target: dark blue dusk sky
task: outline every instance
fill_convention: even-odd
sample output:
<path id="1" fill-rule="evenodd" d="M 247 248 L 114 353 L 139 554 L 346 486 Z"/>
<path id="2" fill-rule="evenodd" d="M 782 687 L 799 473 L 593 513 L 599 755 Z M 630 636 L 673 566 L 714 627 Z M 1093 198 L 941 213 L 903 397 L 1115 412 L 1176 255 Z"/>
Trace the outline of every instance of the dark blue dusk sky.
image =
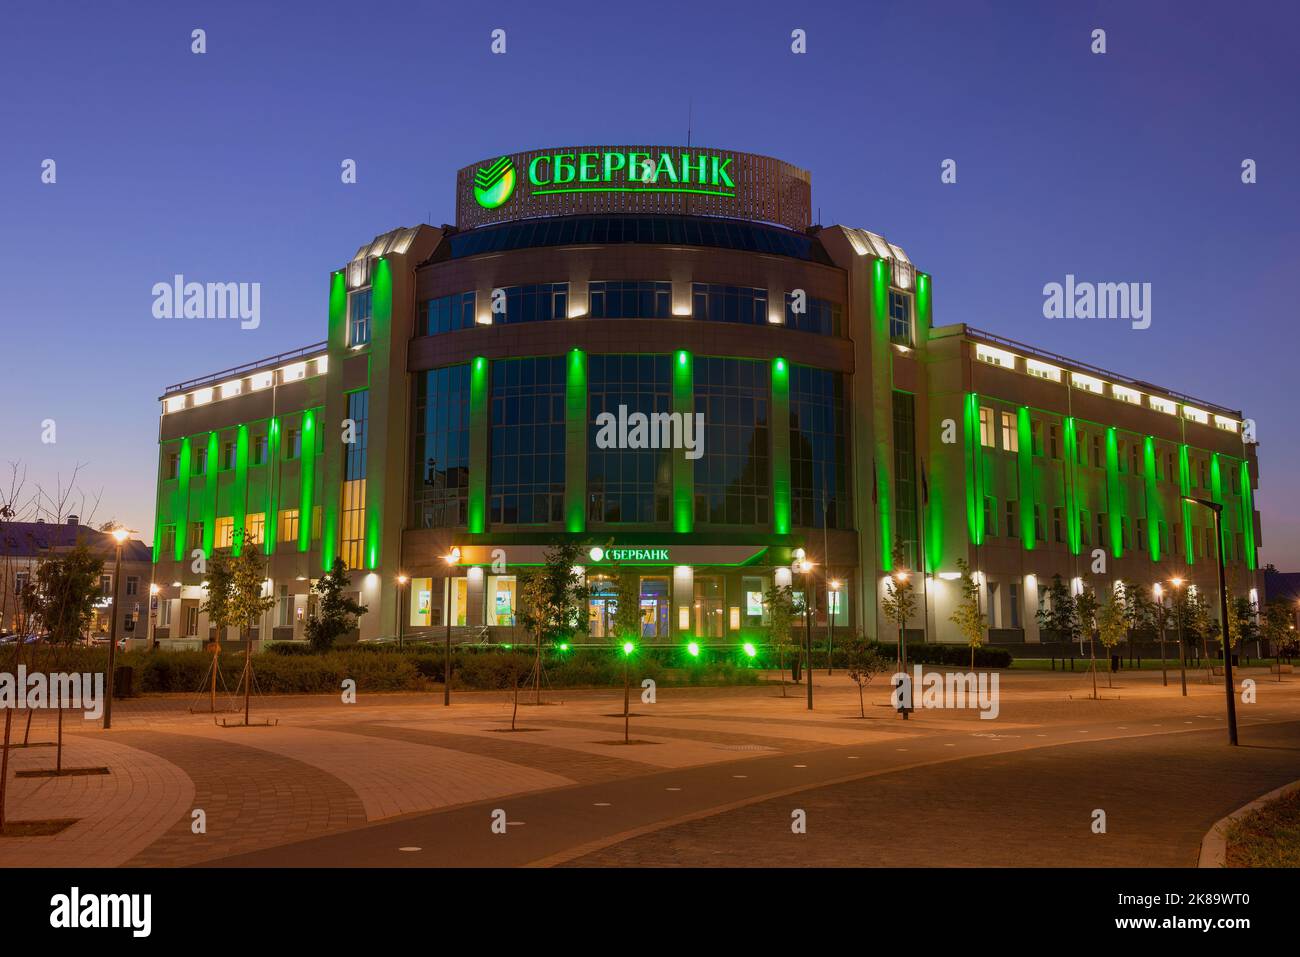
<path id="1" fill-rule="evenodd" d="M 328 273 L 374 235 L 403 224 L 452 221 L 455 169 L 504 152 L 549 145 L 685 142 L 688 99 L 694 103 L 694 143 L 778 156 L 810 170 L 821 219 L 880 231 L 934 277 L 936 323 L 964 322 L 1241 410 L 1259 422 L 1265 561 L 1300 568 L 1300 428 L 1294 325 L 1300 213 L 1298 13 L 1296 3 L 689 2 L 556 3 L 11 3 L 0 39 L 0 274 L 4 287 L 0 367 L 6 396 L 0 460 L 21 460 L 44 486 L 83 462 L 82 487 L 103 496 L 96 519 L 119 518 L 151 539 L 159 393 L 169 384 L 323 339 Z M 1089 281 L 1152 283 L 1153 325 L 1143 332 L 1111 320 L 1044 320 L 1042 287 L 1070 273 Z M 178 272 L 196 281 L 261 282 L 262 325 L 153 319 L 150 288 Z M 507 30 L 508 54 L 490 55 L 489 32 Z M 342 159 L 357 160 L 359 183 L 340 184 Z M 190 31 L 207 30 L 208 53 L 190 54 Z M 940 162 L 957 160 L 958 184 L 941 185 Z M 1241 184 L 1242 159 L 1257 160 L 1259 183 Z M 57 185 L 39 182 L 43 159 L 57 160 Z M 808 32 L 808 54 L 789 52 L 794 28 Z M 1107 54 L 1090 53 L 1090 32 L 1107 30 Z M 57 421 L 57 443 L 41 444 L 41 420 Z"/>

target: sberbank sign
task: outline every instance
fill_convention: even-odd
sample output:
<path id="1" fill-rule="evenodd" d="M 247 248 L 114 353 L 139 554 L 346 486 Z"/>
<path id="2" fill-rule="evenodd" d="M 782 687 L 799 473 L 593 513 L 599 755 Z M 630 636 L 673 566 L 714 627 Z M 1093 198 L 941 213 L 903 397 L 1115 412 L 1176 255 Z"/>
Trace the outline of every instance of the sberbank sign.
<path id="1" fill-rule="evenodd" d="M 528 165 L 527 176 L 532 195 L 550 195 L 568 193 L 634 192 L 685 193 L 734 198 L 736 185 L 731 174 L 734 157 L 723 154 L 695 152 L 580 151 L 547 153 L 533 157 Z"/>
<path id="2" fill-rule="evenodd" d="M 614 562 L 666 562 L 670 560 L 668 547 L 614 547 L 606 549 L 596 546 L 590 550 L 590 558 L 596 562 L 607 560 Z"/>

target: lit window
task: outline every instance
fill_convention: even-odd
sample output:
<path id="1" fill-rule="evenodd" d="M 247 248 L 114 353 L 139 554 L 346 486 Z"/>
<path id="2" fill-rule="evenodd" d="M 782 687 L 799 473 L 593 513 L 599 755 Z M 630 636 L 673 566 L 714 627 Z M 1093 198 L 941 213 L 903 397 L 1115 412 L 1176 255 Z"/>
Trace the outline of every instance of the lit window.
<path id="1" fill-rule="evenodd" d="M 1059 367 L 1034 359 L 1030 358 L 1026 360 L 1026 367 L 1029 374 L 1044 379 L 1055 382 L 1061 382 L 1062 371 Z"/>
<path id="2" fill-rule="evenodd" d="M 371 287 L 352 293 L 349 299 L 348 338 L 348 346 L 357 347 L 370 343 L 371 338 L 372 294 Z"/>
<path id="3" fill-rule="evenodd" d="M 1183 416 L 1201 424 L 1208 424 L 1208 414 L 1204 411 L 1191 406 L 1183 405 Z"/>
<path id="4" fill-rule="evenodd" d="M 242 380 L 234 380 L 220 385 L 221 395 L 222 399 L 228 398 L 240 395 L 242 391 Z"/>
<path id="5" fill-rule="evenodd" d="M 1076 372 L 1071 372 L 1071 382 L 1074 387 L 1096 394 L 1101 394 L 1103 390 L 1103 384 L 1102 380 Z"/>
<path id="6" fill-rule="evenodd" d="M 1176 406 L 1173 402 L 1151 394 L 1148 398 L 1150 407 L 1158 411 L 1171 415 L 1176 414 Z"/>
<path id="7" fill-rule="evenodd" d="M 980 431 L 980 437 L 981 445 L 988 447 L 995 447 L 995 438 L 993 420 L 993 410 L 988 407 L 981 407 L 979 411 Z"/>
<path id="8" fill-rule="evenodd" d="M 1018 452 L 1018 435 L 1015 414 L 1003 411 L 1000 415 L 1002 438 L 1002 447 L 1006 450 L 1012 452 Z"/>
<path id="9" fill-rule="evenodd" d="M 1123 386 L 1112 384 L 1112 393 L 1116 399 L 1133 404 L 1141 404 L 1141 393 L 1136 390 Z"/>
<path id="10" fill-rule="evenodd" d="M 976 344 L 976 357 L 981 361 L 997 366 L 1010 369 L 1015 369 L 1015 355 L 1007 351 L 990 347 L 983 344 Z"/>
<path id="11" fill-rule="evenodd" d="M 213 397 L 213 389 L 209 387 L 195 390 L 191 395 L 194 406 L 205 404 L 211 401 Z"/>

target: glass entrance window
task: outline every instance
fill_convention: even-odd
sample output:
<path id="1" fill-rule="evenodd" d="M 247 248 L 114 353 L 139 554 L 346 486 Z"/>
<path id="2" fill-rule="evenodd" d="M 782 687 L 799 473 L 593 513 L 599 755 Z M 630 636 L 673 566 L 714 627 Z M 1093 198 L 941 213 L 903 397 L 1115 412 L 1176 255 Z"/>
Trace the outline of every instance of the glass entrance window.
<path id="1" fill-rule="evenodd" d="M 428 577 L 417 577 L 411 579 L 409 585 L 409 624 L 413 627 L 427 627 L 434 624 L 432 616 L 432 579 Z"/>
<path id="2" fill-rule="evenodd" d="M 444 595 L 448 602 L 451 614 L 451 624 L 455 626 L 465 626 L 467 622 L 468 588 L 468 579 L 464 577 L 452 577 L 446 580 Z"/>
<path id="3" fill-rule="evenodd" d="M 697 576 L 694 580 L 694 607 L 697 626 L 697 632 L 700 637 L 723 637 L 725 633 L 725 616 L 723 582 L 720 576 Z"/>
<path id="4" fill-rule="evenodd" d="M 642 638 L 668 638 L 671 624 L 669 589 L 669 579 L 665 577 L 642 577 L 640 581 L 641 631 Z"/>
<path id="5" fill-rule="evenodd" d="M 488 625 L 513 626 L 515 622 L 517 595 L 517 583 L 516 576 L 499 575 L 488 577 L 488 594 L 487 621 Z"/>
<path id="6" fill-rule="evenodd" d="M 757 626 L 767 623 L 767 608 L 764 600 L 767 584 L 762 577 L 752 576 L 744 576 L 742 580 L 742 595 L 743 599 L 742 616 L 743 623 L 746 627 Z"/>
<path id="7" fill-rule="evenodd" d="M 611 578 L 604 576 L 592 576 L 589 580 L 589 602 L 588 625 L 589 636 L 593 638 L 606 638 L 611 636 L 614 628 L 614 617 L 617 610 L 617 599 L 615 595 L 615 583 Z"/>

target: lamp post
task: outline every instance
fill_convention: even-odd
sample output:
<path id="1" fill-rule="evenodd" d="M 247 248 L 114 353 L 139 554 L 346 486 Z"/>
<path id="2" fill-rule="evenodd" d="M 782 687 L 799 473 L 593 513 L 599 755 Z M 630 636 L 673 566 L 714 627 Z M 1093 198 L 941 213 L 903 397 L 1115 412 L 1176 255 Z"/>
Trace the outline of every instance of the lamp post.
<path id="1" fill-rule="evenodd" d="M 1183 496 L 1184 501 L 1199 504 L 1210 509 L 1214 516 L 1218 572 L 1220 592 L 1220 606 L 1223 635 L 1222 645 L 1224 653 L 1225 688 L 1230 746 L 1238 745 L 1238 737 L 1235 707 L 1235 692 L 1232 671 L 1229 625 L 1228 604 L 1221 519 L 1222 505 L 1210 500 Z"/>
<path id="2" fill-rule="evenodd" d="M 106 680 L 107 687 L 103 723 L 103 727 L 106 731 L 111 728 L 115 656 L 118 631 L 119 604 L 117 598 L 120 588 L 122 552 L 123 545 L 128 536 L 127 530 L 119 527 L 111 533 L 115 543 L 115 562 L 112 583 L 110 639 Z"/>
<path id="3" fill-rule="evenodd" d="M 798 568 L 804 576 L 804 605 L 806 636 L 807 679 L 806 695 L 808 711 L 813 709 L 813 686 L 811 632 L 811 608 L 812 586 L 811 575 L 814 567 L 813 563 L 805 558 L 798 560 Z"/>
<path id="4" fill-rule="evenodd" d="M 905 624 L 900 623 L 898 640 L 900 673 L 906 677 L 907 671 Z M 914 695 L 909 682 L 906 686 L 908 690 L 908 698 L 903 704 L 902 711 L 903 719 L 907 720 L 914 701 Z M 896 583 L 902 584 L 908 580 L 908 573 L 902 569 L 892 575 Z"/>
<path id="5" fill-rule="evenodd" d="M 1176 605 L 1178 625 L 1178 640 L 1180 656 L 1180 676 L 1182 696 L 1187 697 L 1187 691 L 1185 657 L 1185 647 L 1183 627 L 1183 619 L 1186 607 L 1182 604 L 1181 591 L 1183 580 L 1178 577 L 1171 579 L 1171 583 L 1179 592 L 1179 597 L 1176 601 Z"/>
<path id="6" fill-rule="evenodd" d="M 1157 602 L 1161 609 L 1161 614 L 1159 618 L 1160 628 L 1160 640 L 1162 671 L 1162 685 L 1167 687 L 1167 672 L 1166 668 L 1164 615 L 1163 610 L 1164 606 L 1163 601 L 1163 590 L 1161 584 L 1158 582 L 1154 584 L 1152 589 Z"/>
<path id="7" fill-rule="evenodd" d="M 447 594 L 444 611 L 446 624 L 445 629 L 444 664 L 444 706 L 450 706 L 451 660 L 451 611 L 453 591 L 451 570 L 460 559 L 460 548 L 453 547 L 445 557 L 448 566 L 447 585 Z"/>
<path id="8" fill-rule="evenodd" d="M 147 634 L 147 646 L 149 651 L 152 651 L 154 647 L 154 635 L 156 624 L 158 595 L 160 594 L 160 586 L 151 581 L 149 588 L 150 600 L 150 607 L 149 624 Z"/>
<path id="9" fill-rule="evenodd" d="M 841 583 L 837 578 L 829 581 L 828 595 L 828 677 L 833 673 L 833 648 L 834 620 L 838 611 Z"/>
<path id="10" fill-rule="evenodd" d="M 396 621 L 396 632 L 399 650 L 403 648 L 403 616 L 402 612 L 403 606 L 403 591 L 409 580 L 405 574 L 399 574 L 396 579 L 398 587 L 397 591 L 395 615 Z"/>

